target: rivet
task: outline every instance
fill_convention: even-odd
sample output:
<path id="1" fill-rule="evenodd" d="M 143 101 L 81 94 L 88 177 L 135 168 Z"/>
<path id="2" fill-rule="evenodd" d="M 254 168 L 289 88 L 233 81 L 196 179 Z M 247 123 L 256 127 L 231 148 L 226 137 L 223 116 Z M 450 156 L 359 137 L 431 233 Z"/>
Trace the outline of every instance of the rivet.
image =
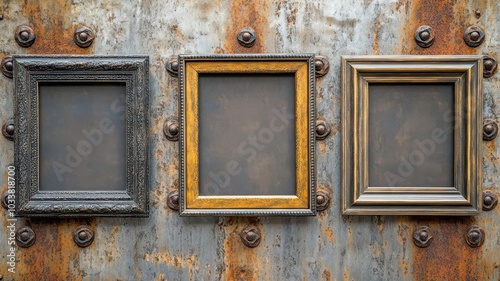
<path id="1" fill-rule="evenodd" d="M 0 16 L 0 20 L 3 20 L 4 17 L 1 13 Z"/>
<path id="2" fill-rule="evenodd" d="M 423 242 L 424 241 L 428 239 L 428 232 L 424 231 L 423 230 L 420 234 L 420 238 Z"/>
<path id="3" fill-rule="evenodd" d="M 476 11 L 475 9 L 475 14 L 477 18 L 480 18 L 481 14 L 481 12 L 478 8 Z"/>
<path id="4" fill-rule="evenodd" d="M 10 71 L 13 71 L 13 65 L 12 61 L 9 61 L 5 63 L 5 68 Z"/>
<path id="5" fill-rule="evenodd" d="M 485 119 L 483 123 L 483 140 L 488 141 L 495 139 L 498 133 L 498 127 L 497 123 L 493 120 L 489 119 Z"/>
<path id="6" fill-rule="evenodd" d="M 482 194 L 483 198 L 483 200 L 482 209 L 485 211 L 490 211 L 494 209 L 498 204 L 498 199 L 495 193 L 489 190 L 484 190 Z"/>
<path id="7" fill-rule="evenodd" d="M 493 66 L 494 65 L 492 60 L 486 60 L 484 63 L 484 65 L 487 70 L 491 70 Z"/>
<path id="8" fill-rule="evenodd" d="M 178 71 L 178 62 L 177 61 L 173 61 L 171 66 L 173 70 Z"/>
<path id="9" fill-rule="evenodd" d="M 316 140 L 320 140 L 319 141 L 326 139 L 330 133 L 330 130 L 328 125 L 324 120 L 318 119 L 316 122 L 315 134 Z"/>
<path id="10" fill-rule="evenodd" d="M 485 55 L 484 57 L 483 55 L 483 76 L 484 78 L 488 78 L 493 76 L 497 67 L 497 62 L 493 57 Z"/>
<path id="11" fill-rule="evenodd" d="M 23 31 L 19 34 L 20 36 L 20 38 L 24 40 L 28 40 L 29 38 L 29 33 L 27 31 Z"/>
<path id="12" fill-rule="evenodd" d="M 315 70 L 315 74 L 317 78 L 321 77 L 327 74 L 329 70 L 329 63 L 327 58 L 323 56 L 316 55 L 315 57 L 314 66 Z"/>
<path id="13" fill-rule="evenodd" d="M 179 132 L 180 132 L 179 128 L 179 124 L 177 118 L 178 117 L 170 117 L 165 121 L 163 130 L 164 134 L 168 140 L 173 141 L 178 141 L 179 137 Z"/>
<path id="14" fill-rule="evenodd" d="M 10 209 L 8 207 L 9 203 L 8 205 L 8 198 L 9 194 L 7 191 L 3 193 L 1 200 L 1 204 L 4 209 L 6 210 Z"/>
<path id="15" fill-rule="evenodd" d="M 90 226 L 85 225 L 81 225 L 77 227 L 73 233 L 73 239 L 76 244 L 80 247 L 88 247 L 93 242 L 94 238 L 94 233 L 90 227 Z"/>
<path id="16" fill-rule="evenodd" d="M 2 59 L 1 64 L 1 70 L 4 76 L 8 78 L 12 78 L 13 76 L 13 65 L 12 56 L 6 56 Z"/>
<path id="17" fill-rule="evenodd" d="M 246 31 L 242 33 L 242 39 L 246 42 L 250 41 L 252 37 L 252 34 L 247 31 Z"/>
<path id="18" fill-rule="evenodd" d="M 76 45 L 82 48 L 87 48 L 87 47 L 91 46 L 95 38 L 94 32 L 90 27 L 84 26 L 79 26 L 74 32 L 73 38 Z"/>
<path id="19" fill-rule="evenodd" d="M 418 226 L 414 232 L 413 235 L 413 241 L 415 245 L 421 248 L 425 248 L 429 246 L 432 243 L 433 237 L 431 233 L 430 228 L 427 226 Z"/>
<path id="20" fill-rule="evenodd" d="M 18 246 L 25 248 L 27 248 L 31 246 L 35 243 L 36 237 L 35 233 L 30 227 L 26 226 L 18 229 L 16 233 L 16 242 Z"/>
<path id="21" fill-rule="evenodd" d="M 13 141 L 15 132 L 14 120 L 12 119 L 7 119 L 2 126 L 2 132 L 3 136 L 9 140 Z"/>
<path id="22" fill-rule="evenodd" d="M 472 225 L 472 226 L 468 228 L 466 235 L 465 233 L 465 238 L 466 242 L 469 246 L 474 248 L 479 247 L 484 243 L 485 238 L 485 234 L 484 230 L 480 227 L 476 225 Z"/>
<path id="23" fill-rule="evenodd" d="M 414 38 L 416 42 L 419 46 L 423 48 L 427 48 L 431 46 L 434 42 L 434 35 L 433 31 L 431 27 L 426 25 L 425 25 L 418 27 L 414 34 Z"/>
<path id="24" fill-rule="evenodd" d="M 420 33 L 420 38 L 425 41 L 426 41 L 430 38 L 430 34 L 427 30 L 425 31 L 424 31 Z"/>
<path id="25" fill-rule="evenodd" d="M 469 26 L 465 31 L 463 37 L 463 38 L 466 44 L 471 47 L 476 47 L 482 44 L 483 40 L 484 42 L 485 35 L 484 31 L 479 26 L 473 25 L 474 26 Z"/>
<path id="26" fill-rule="evenodd" d="M 244 47 L 249 48 L 256 44 L 256 35 L 255 30 L 249 27 L 246 27 L 241 29 L 237 36 L 237 39 L 240 45 Z"/>
<path id="27" fill-rule="evenodd" d="M 165 67 L 170 76 L 177 78 L 178 76 L 178 71 L 179 67 L 178 62 L 178 57 L 174 55 L 174 56 L 169 57 L 166 63 Z"/>
<path id="28" fill-rule="evenodd" d="M 316 60 L 315 63 L 315 69 L 316 71 L 320 71 L 323 68 L 324 64 L 321 60 Z"/>
<path id="29" fill-rule="evenodd" d="M 169 192 L 167 196 L 167 206 L 171 209 L 175 211 L 179 210 L 179 191 L 177 190 L 173 190 Z"/>
<path id="30" fill-rule="evenodd" d="M 325 190 L 318 190 L 316 194 L 316 210 L 319 212 L 326 210 L 329 207 L 330 203 L 330 197 L 329 193 Z"/>
<path id="31" fill-rule="evenodd" d="M 30 26 L 26 25 L 21 25 L 16 28 L 15 35 L 15 39 L 19 46 L 24 47 L 28 47 L 32 45 L 35 41 L 36 37 L 33 30 Z"/>
<path id="32" fill-rule="evenodd" d="M 477 41 L 479 39 L 480 35 L 477 31 L 475 31 L 470 34 L 470 38 L 475 41 Z"/>
<path id="33" fill-rule="evenodd" d="M 245 246 L 252 248 L 257 247 L 260 243 L 261 236 L 258 228 L 254 226 L 250 225 L 248 225 L 241 231 L 240 236 L 241 240 Z"/>

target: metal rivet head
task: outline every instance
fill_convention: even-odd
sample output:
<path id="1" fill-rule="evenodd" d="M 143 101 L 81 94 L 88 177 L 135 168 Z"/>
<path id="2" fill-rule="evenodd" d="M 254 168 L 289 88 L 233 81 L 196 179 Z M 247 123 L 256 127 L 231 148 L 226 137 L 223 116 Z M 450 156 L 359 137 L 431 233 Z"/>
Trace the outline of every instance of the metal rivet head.
<path id="1" fill-rule="evenodd" d="M 497 67 L 497 62 L 493 57 L 489 56 L 485 55 L 487 56 L 483 56 L 483 76 L 484 78 L 488 78 L 493 76 L 495 71 Z"/>
<path id="2" fill-rule="evenodd" d="M 483 194 L 483 200 L 482 209 L 485 211 L 490 211 L 494 209 L 498 204 L 498 199 L 495 193 L 489 190 L 484 190 L 482 196 Z"/>
<path id="3" fill-rule="evenodd" d="M 485 38 L 485 34 L 483 30 L 478 26 L 469 26 L 465 31 L 463 37 L 464 40 L 467 45 L 471 47 L 476 47 L 480 45 L 481 45 Z"/>
<path id="4" fill-rule="evenodd" d="M 327 58 L 323 56 L 316 55 L 315 58 L 314 64 L 315 72 L 316 77 L 321 77 L 327 74 L 329 70 L 329 63 Z"/>
<path id="5" fill-rule="evenodd" d="M 260 243 L 261 235 L 259 229 L 254 226 L 248 225 L 241 231 L 240 236 L 241 239 L 244 245 L 251 248 L 257 247 Z"/>
<path id="6" fill-rule="evenodd" d="M 475 9 L 475 14 L 476 18 L 480 18 L 481 14 L 481 12 L 478 8 L 476 11 Z"/>
<path id="7" fill-rule="evenodd" d="M 6 56 L 2 59 L 1 64 L 1 70 L 4 76 L 8 78 L 12 78 L 13 76 L 13 65 L 12 56 Z"/>
<path id="8" fill-rule="evenodd" d="M 82 48 L 86 48 L 92 45 L 93 42 L 95 38 L 94 32 L 90 27 L 84 26 L 80 26 L 75 30 L 73 38 L 76 45 Z"/>
<path id="9" fill-rule="evenodd" d="M 13 65 L 12 61 L 7 61 L 5 64 L 5 68 L 10 71 L 13 71 Z"/>
<path id="10" fill-rule="evenodd" d="M 3 20 L 4 17 L 1 13 L 0 16 L 0 20 Z"/>
<path id="11" fill-rule="evenodd" d="M 474 226 L 469 227 L 465 236 L 466 243 L 471 247 L 475 248 L 480 246 L 483 245 L 485 238 L 485 234 L 484 230 L 480 227 L 476 225 L 472 225 Z"/>
<path id="12" fill-rule="evenodd" d="M 330 197 L 329 193 L 325 190 L 318 190 L 316 194 L 316 210 L 320 212 L 325 210 L 329 207 L 330 203 Z"/>
<path id="13" fill-rule="evenodd" d="M 252 38 L 252 34 L 247 31 L 246 31 L 242 33 L 242 40 L 246 42 L 249 42 Z"/>
<path id="14" fill-rule="evenodd" d="M 323 140 L 327 138 L 330 133 L 330 130 L 328 125 L 324 120 L 318 119 L 316 122 L 316 128 L 315 130 L 316 140 Z"/>
<path id="15" fill-rule="evenodd" d="M 94 239 L 94 233 L 90 227 L 90 226 L 85 225 L 81 225 L 77 227 L 73 233 L 73 239 L 76 244 L 80 247 L 87 247 L 92 244 L 92 243 Z"/>
<path id="16" fill-rule="evenodd" d="M 419 239 L 423 241 L 427 240 L 429 235 L 428 232 L 424 231 L 423 230 L 420 234 L 419 238 L 421 238 Z"/>
<path id="17" fill-rule="evenodd" d="M 492 60 L 487 60 L 484 62 L 484 66 L 487 70 L 491 70 L 494 64 Z"/>
<path id="18" fill-rule="evenodd" d="M 18 246 L 25 248 L 27 248 L 31 246 L 35 243 L 36 237 L 36 236 L 33 230 L 29 227 L 25 226 L 18 229 L 16 233 L 16 242 Z"/>
<path id="19" fill-rule="evenodd" d="M 7 119 L 2 126 L 2 132 L 3 136 L 9 140 L 13 141 L 15 132 L 14 120 L 12 119 Z"/>
<path id="20" fill-rule="evenodd" d="M 178 72 L 179 66 L 178 61 L 178 57 L 174 55 L 174 56 L 169 57 L 166 63 L 165 67 L 170 76 L 177 78 L 178 76 Z"/>
<path id="21" fill-rule="evenodd" d="M 254 29 L 247 27 L 241 29 L 237 36 L 237 39 L 239 43 L 241 46 L 249 48 L 256 44 L 256 34 Z"/>
<path id="22" fill-rule="evenodd" d="M 320 71 L 324 66 L 324 63 L 320 60 L 316 60 L 315 63 L 315 69 L 316 71 Z"/>
<path id="23" fill-rule="evenodd" d="M 32 45 L 35 41 L 36 37 L 34 33 L 34 30 L 29 26 L 25 25 L 21 25 L 16 28 L 15 35 L 15 39 L 19 46 L 24 47 L 28 47 Z"/>
<path id="24" fill-rule="evenodd" d="M 29 38 L 29 33 L 26 31 L 22 31 L 19 35 L 21 39 L 26 40 L 30 39 Z"/>
<path id="25" fill-rule="evenodd" d="M 165 121 L 163 130 L 165 135 L 168 140 L 173 141 L 178 141 L 180 133 L 179 124 L 177 118 L 178 117 L 170 117 Z"/>
<path id="26" fill-rule="evenodd" d="M 497 123 L 493 120 L 489 119 L 485 119 L 483 123 L 483 140 L 488 141 L 495 139 L 498 133 L 498 127 Z"/>
<path id="27" fill-rule="evenodd" d="M 470 34 L 470 38 L 475 41 L 477 41 L 479 39 L 480 35 L 477 31 L 475 31 Z"/>
<path id="28" fill-rule="evenodd" d="M 178 62 L 177 61 L 173 61 L 171 65 L 172 69 L 176 71 L 178 71 Z"/>
<path id="29" fill-rule="evenodd" d="M 427 48 L 431 46 L 434 42 L 434 35 L 433 31 L 431 27 L 426 25 L 425 25 L 418 27 L 414 34 L 414 38 L 416 42 L 419 46 L 423 48 Z"/>
<path id="30" fill-rule="evenodd" d="M 176 211 L 179 210 L 179 191 L 177 190 L 173 190 L 169 192 L 167 196 L 167 206 L 171 209 Z"/>
<path id="31" fill-rule="evenodd" d="M 419 34 L 421 39 L 425 41 L 426 41 L 430 38 L 430 34 L 427 30 L 425 31 L 424 31 Z"/>
<path id="32" fill-rule="evenodd" d="M 418 226 L 414 232 L 413 235 L 413 241 L 416 246 L 423 248 L 428 247 L 431 243 L 433 239 L 433 237 L 431 233 L 430 228 L 426 226 Z"/>
<path id="33" fill-rule="evenodd" d="M 1 200 L 1 204 L 4 209 L 6 210 L 10 209 L 8 207 L 9 203 L 8 205 L 8 198 L 9 194 L 7 191 L 3 193 Z"/>

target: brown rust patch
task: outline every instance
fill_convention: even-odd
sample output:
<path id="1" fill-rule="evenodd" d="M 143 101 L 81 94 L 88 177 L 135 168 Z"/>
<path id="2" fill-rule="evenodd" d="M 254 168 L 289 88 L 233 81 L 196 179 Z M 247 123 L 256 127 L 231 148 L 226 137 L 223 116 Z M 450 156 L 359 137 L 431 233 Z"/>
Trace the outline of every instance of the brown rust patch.
<path id="1" fill-rule="evenodd" d="M 485 268 L 481 267 L 479 262 L 482 250 L 482 248 L 471 248 L 466 243 L 464 237 L 468 227 L 473 223 L 473 219 L 468 218 L 460 219 L 447 219 L 443 218 L 419 224 L 415 224 L 415 226 L 423 224 L 428 225 L 433 233 L 434 239 L 431 245 L 427 248 L 423 248 L 413 247 L 412 274 L 414 280 L 488 280 L 493 272 L 488 272 Z M 411 230 L 407 236 L 412 235 Z"/>
<path id="2" fill-rule="evenodd" d="M 256 219 L 250 218 L 241 218 L 231 217 L 229 218 L 224 218 L 224 229 L 226 233 L 224 244 L 224 263 L 225 267 L 224 272 L 224 280 L 244 281 L 251 280 L 256 280 L 259 276 L 259 271 L 260 267 L 257 263 L 261 258 L 258 254 L 258 249 L 263 246 L 262 243 L 265 239 L 264 230 L 262 223 Z M 249 248 L 244 245 L 241 240 L 240 235 L 241 230 L 247 225 L 250 224 L 254 225 L 259 228 L 261 235 L 261 244 L 255 248 Z"/>
<path id="3" fill-rule="evenodd" d="M 265 52 L 265 40 L 269 32 L 267 17 L 266 13 L 268 9 L 268 1 L 262 0 L 235 0 L 231 2 L 230 19 L 227 27 L 224 49 L 228 53 L 260 53 Z M 239 32 L 244 27 L 250 27 L 255 30 L 257 39 L 255 44 L 252 48 L 247 48 L 240 45 L 237 40 L 237 36 Z"/>
<path id="4" fill-rule="evenodd" d="M 29 248 L 17 248 L 18 259 L 19 261 L 16 267 L 18 269 L 20 280 L 32 280 L 36 277 L 41 278 L 45 278 L 39 280 L 83 280 L 83 272 L 79 270 L 79 258 L 80 252 L 85 251 L 74 243 L 72 235 L 74 229 L 80 225 L 90 225 L 92 230 L 96 230 L 96 224 L 94 219 L 80 219 L 76 220 L 56 219 L 52 220 L 44 219 L 36 219 L 31 220 L 27 220 L 26 225 L 31 226 L 36 235 L 36 241 L 34 245 Z M 93 249 L 98 244 L 95 240 L 87 249 Z"/>
<path id="5" fill-rule="evenodd" d="M 73 33 L 80 24 L 74 21 L 72 6 L 72 1 L 60 0 L 48 1 L 30 0 L 26 0 L 22 10 L 25 16 L 29 19 L 29 23 L 34 29 L 36 36 L 35 42 L 31 47 L 27 48 L 28 52 L 34 54 L 91 54 L 93 51 L 93 45 L 87 48 L 81 48 L 76 45 L 73 40 Z M 98 40 L 98 34 L 96 34 L 96 40 Z"/>
<path id="6" fill-rule="evenodd" d="M 463 40 L 463 33 L 467 26 L 476 20 L 466 5 L 466 1 L 442 0 L 420 0 L 416 1 L 412 1 L 410 7 L 410 16 L 408 24 L 404 25 L 402 54 L 406 54 L 419 55 L 423 54 L 434 55 L 442 55 L 479 54 L 481 49 L 468 47 Z M 417 45 L 414 39 L 414 32 L 420 25 L 427 25 L 433 28 L 435 36 L 434 44 L 428 48 L 422 48 Z"/>

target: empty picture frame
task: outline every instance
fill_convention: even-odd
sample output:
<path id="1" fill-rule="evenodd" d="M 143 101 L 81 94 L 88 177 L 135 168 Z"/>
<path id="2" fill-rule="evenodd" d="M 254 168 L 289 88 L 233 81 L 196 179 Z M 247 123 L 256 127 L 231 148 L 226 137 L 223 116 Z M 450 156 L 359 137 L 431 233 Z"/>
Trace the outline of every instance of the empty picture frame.
<path id="1" fill-rule="evenodd" d="M 351 215 L 478 215 L 478 191 L 481 185 L 482 87 L 482 60 L 480 56 L 343 56 L 342 61 L 342 214 Z"/>
<path id="2" fill-rule="evenodd" d="M 14 65 L 15 89 L 15 164 L 17 168 L 16 212 L 18 216 L 69 217 L 96 216 L 148 216 L 149 164 L 148 150 L 149 120 L 149 58 L 145 56 L 79 56 L 17 55 L 13 57 Z"/>
<path id="3" fill-rule="evenodd" d="M 222 216 L 281 215 L 298 216 L 315 214 L 314 137 L 314 54 L 260 55 L 219 55 L 207 56 L 179 55 L 180 112 L 180 214 L 184 216 L 207 215 Z"/>

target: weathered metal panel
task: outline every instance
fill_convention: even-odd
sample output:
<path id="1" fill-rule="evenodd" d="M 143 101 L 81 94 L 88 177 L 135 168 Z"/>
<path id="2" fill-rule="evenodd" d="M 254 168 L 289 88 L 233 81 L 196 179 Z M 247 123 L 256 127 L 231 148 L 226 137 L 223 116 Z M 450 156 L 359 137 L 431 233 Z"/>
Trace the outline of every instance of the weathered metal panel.
<path id="1" fill-rule="evenodd" d="M 31 248 L 16 248 L 16 274 L 7 272 L 8 234 L 6 212 L 2 210 L 0 237 L 0 272 L 4 280 L 500 280 L 500 268 L 499 209 L 470 218 L 451 218 L 363 216 L 342 216 L 340 212 L 340 55 L 392 54 L 489 54 L 498 59 L 500 55 L 500 3 L 495 0 L 384 0 L 344 1 L 340 0 L 294 1 L 237 0 L 177 1 L 59 0 L 4 0 L 0 5 L 0 56 L 25 53 L 40 54 L 149 54 L 151 58 L 151 167 L 150 218 L 42 219 L 18 219 L 17 228 L 29 224 L 37 234 L 36 241 Z M 169 76 L 164 67 L 168 57 L 175 54 L 312 52 L 329 58 L 330 72 L 317 80 L 317 115 L 331 124 L 331 135 L 317 144 L 317 184 L 331 194 L 330 207 L 316 217 L 298 218 L 181 218 L 167 207 L 167 193 L 178 186 L 178 144 L 167 140 L 162 134 L 163 120 L 177 114 L 178 88 L 176 79 Z M 496 149 L 497 140 L 483 143 L 483 189 L 499 192 L 500 153 Z M 484 80 L 484 116 L 500 121 L 500 73 Z M 13 81 L 0 76 L 0 120 L 5 120 L 13 115 Z M 7 165 L 13 162 L 13 142 L 0 138 L 1 192 L 7 189 Z M 21 48 L 15 42 L 13 33 L 17 25 L 30 23 L 38 38 L 30 48 Z M 72 240 L 72 231 L 81 224 L 89 224 L 95 232 L 95 241 L 87 248 L 79 248 Z M 93 45 L 84 49 L 73 44 L 73 31 L 81 24 L 93 27 L 96 36 Z M 487 35 L 484 43 L 476 48 L 467 47 L 462 38 L 464 30 L 473 23 L 481 26 Z M 248 224 L 259 226 L 262 236 L 260 245 L 252 250 L 241 243 L 239 233 Z M 434 28 L 436 39 L 431 48 L 423 49 L 413 39 L 414 29 L 425 24 Z M 480 248 L 469 248 L 463 236 L 471 224 L 480 225 L 486 231 L 486 241 Z M 428 248 L 417 248 L 412 241 L 413 230 L 420 225 L 429 225 L 435 239 Z M 236 39 L 239 29 L 251 26 L 257 33 L 257 42 L 251 49 L 240 46 Z"/>

